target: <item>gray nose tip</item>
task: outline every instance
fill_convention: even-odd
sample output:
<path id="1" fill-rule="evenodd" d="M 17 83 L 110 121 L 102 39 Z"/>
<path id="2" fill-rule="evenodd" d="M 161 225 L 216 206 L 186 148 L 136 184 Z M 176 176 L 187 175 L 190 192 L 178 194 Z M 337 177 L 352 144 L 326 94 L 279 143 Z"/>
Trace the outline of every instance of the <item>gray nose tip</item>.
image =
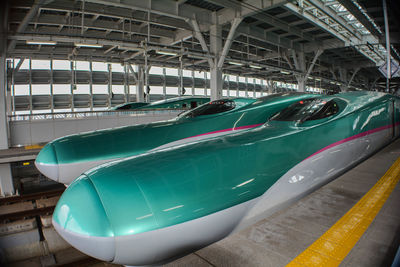
<path id="1" fill-rule="evenodd" d="M 35 161 L 35 165 L 38 170 L 44 175 L 50 179 L 55 181 L 58 182 L 59 182 L 59 168 L 58 164 L 48 164 L 42 163 Z"/>
<path id="2" fill-rule="evenodd" d="M 91 182 L 86 176 L 83 175 L 68 187 L 59 200 L 53 214 L 52 223 L 56 230 L 66 241 L 79 250 L 86 254 L 104 261 L 113 261 L 115 254 L 115 250 L 114 235 L 105 212 L 101 201 L 96 190 Z"/>
<path id="3" fill-rule="evenodd" d="M 49 143 L 41 150 L 36 158 L 35 163 L 35 165 L 39 171 L 47 177 L 58 182 L 59 180 L 59 169 L 58 162 L 55 149 L 53 144 Z"/>

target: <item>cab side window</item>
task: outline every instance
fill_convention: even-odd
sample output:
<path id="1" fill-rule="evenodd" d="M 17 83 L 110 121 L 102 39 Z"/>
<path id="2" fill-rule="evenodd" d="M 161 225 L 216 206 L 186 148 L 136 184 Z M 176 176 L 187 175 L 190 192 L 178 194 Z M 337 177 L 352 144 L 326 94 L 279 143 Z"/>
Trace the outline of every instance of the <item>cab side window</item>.
<path id="1" fill-rule="evenodd" d="M 182 117 L 192 118 L 205 115 L 210 115 L 225 112 L 234 109 L 236 106 L 235 102 L 231 100 L 216 100 L 207 104 L 194 109 L 188 112 L 183 113 L 179 116 Z"/>
<path id="2" fill-rule="evenodd" d="M 293 121 L 302 123 L 306 121 L 315 120 L 326 118 L 334 115 L 339 112 L 339 108 L 337 103 L 333 99 L 327 102 L 322 99 L 305 99 L 291 105 L 272 117 L 271 120 L 282 121 Z"/>
<path id="3" fill-rule="evenodd" d="M 335 101 L 331 100 L 332 101 L 327 102 L 320 110 L 307 119 L 307 121 L 309 120 L 313 120 L 322 119 L 336 114 L 339 110 L 338 105 Z"/>

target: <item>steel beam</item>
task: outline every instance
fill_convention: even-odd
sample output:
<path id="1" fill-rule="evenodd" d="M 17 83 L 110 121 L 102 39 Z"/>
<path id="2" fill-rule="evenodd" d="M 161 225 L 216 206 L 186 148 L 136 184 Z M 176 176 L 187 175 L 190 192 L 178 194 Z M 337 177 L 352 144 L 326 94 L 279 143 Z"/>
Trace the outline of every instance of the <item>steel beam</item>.
<path id="1" fill-rule="evenodd" d="M 359 71 L 361 68 L 356 68 L 353 73 L 350 79 L 347 84 L 347 87 L 349 87 L 355 76 Z"/>
<path id="2" fill-rule="evenodd" d="M 221 25 L 224 25 L 231 22 L 234 18 L 239 17 L 245 18 L 269 9 L 280 6 L 286 4 L 290 0 L 273 0 L 275 1 L 267 0 L 246 0 L 242 1 L 220 0 L 209 0 L 207 1 L 225 7 L 225 8 L 217 12 L 218 20 Z"/>
<path id="3" fill-rule="evenodd" d="M 234 10 L 237 15 L 242 18 L 250 16 L 262 22 L 264 22 L 279 29 L 286 31 L 293 35 L 298 36 L 308 41 L 312 42 L 316 42 L 315 38 L 310 34 L 303 32 L 302 29 L 290 25 L 284 22 L 277 18 L 266 13 L 260 13 L 260 12 L 277 5 L 282 5 L 289 1 L 268 1 L 269 3 L 265 1 L 246 1 L 240 2 L 225 0 L 210 0 L 214 3 L 225 7 Z M 220 23 L 225 24 L 227 21 L 226 17 L 230 17 L 223 11 L 220 12 L 224 15 L 220 17 Z M 233 21 L 236 18 L 232 18 Z"/>
<path id="4" fill-rule="evenodd" d="M 305 80 L 307 80 L 312 71 L 317 59 L 318 59 L 318 58 L 323 52 L 323 50 L 322 49 L 318 49 L 315 53 L 314 57 L 309 67 L 308 68 L 307 72 L 305 76 Z"/>
<path id="5" fill-rule="evenodd" d="M 348 24 L 348 22 L 341 17 L 334 11 L 329 7 L 324 5 L 323 1 L 317 0 L 306 0 L 309 2 L 320 10 L 327 15 L 342 27 L 346 29 L 348 32 L 352 34 L 359 39 L 363 38 L 362 37 L 361 34 L 356 31 L 356 28 Z"/>
<path id="6" fill-rule="evenodd" d="M 90 18 L 84 18 L 84 27 L 86 30 L 85 34 L 88 35 L 88 30 L 96 30 L 100 31 L 104 36 L 104 31 L 107 31 L 106 36 L 112 32 L 118 32 L 119 34 L 123 33 L 131 35 L 134 34 L 147 34 L 147 29 L 139 26 L 135 26 L 131 27 L 127 24 L 122 24 L 110 23 L 109 21 L 101 20 L 92 21 Z M 82 28 L 82 24 L 79 22 L 74 20 L 68 23 L 64 22 L 60 15 L 54 15 L 46 14 L 35 20 L 35 24 L 57 26 L 63 26 L 65 32 L 71 31 L 71 28 Z M 174 36 L 174 30 L 152 29 L 152 36 L 168 38 L 172 40 Z M 9 23 L 20 23 L 23 14 L 17 13 L 10 19 Z M 25 28 L 23 32 L 25 33 L 30 32 L 38 32 L 38 29 L 31 28 L 30 30 L 27 30 L 28 23 Z M 54 28 L 53 31 L 54 33 L 58 32 L 63 33 L 58 29 Z"/>
<path id="7" fill-rule="evenodd" d="M 276 34 L 271 32 L 267 33 L 261 29 L 257 27 L 258 28 L 247 26 L 246 24 L 242 23 L 242 25 L 239 25 L 236 31 L 237 34 L 247 36 L 251 38 L 272 44 L 278 46 L 288 49 L 302 50 L 300 49 L 302 49 L 300 45 L 298 43 L 294 42 L 287 38 L 281 38 Z"/>
<path id="8" fill-rule="evenodd" d="M 192 25 L 192 26 L 194 30 L 194 33 L 196 37 L 199 41 L 204 52 L 208 55 L 210 54 L 207 45 L 201 32 L 200 29 L 199 25 L 196 19 L 193 19 L 188 22 Z M 214 64 L 215 64 L 213 60 L 210 58 L 208 58 L 208 61 L 211 68 Z"/>
<path id="9" fill-rule="evenodd" d="M 217 67 L 221 69 L 223 65 L 226 57 L 228 53 L 233 40 L 234 35 L 237 28 L 241 22 L 242 20 L 242 18 L 235 18 L 232 22 L 232 24 L 227 38 L 225 42 L 224 47 L 222 51 L 221 55 L 218 61 Z"/>
<path id="10" fill-rule="evenodd" d="M 276 0 L 272 1 L 268 0 L 246 0 L 241 2 L 237 1 L 223 0 L 209 0 L 209 2 L 226 7 L 216 13 L 217 17 L 213 22 L 217 21 L 222 26 L 232 22 L 235 18 L 240 17 L 244 18 L 255 14 L 262 11 L 275 7 L 280 6 L 288 2 L 288 0 Z M 213 24 L 211 19 L 212 17 L 212 13 L 208 14 L 209 18 L 208 21 L 200 20 L 197 13 L 192 14 L 196 14 L 196 18 L 199 24 L 202 31 L 209 31 L 211 24 Z M 182 39 L 186 39 L 191 36 L 189 31 L 186 36 L 181 34 L 181 30 L 176 32 L 176 34 L 180 35 Z"/>
<path id="11" fill-rule="evenodd" d="M 27 26 L 34 16 L 37 14 L 40 7 L 45 1 L 46 0 L 36 0 L 22 21 L 19 25 L 17 29 L 16 33 L 20 33 L 24 31 Z M 17 41 L 13 40 L 9 43 L 8 47 L 8 51 L 10 51 L 14 49 Z"/>
<path id="12" fill-rule="evenodd" d="M 26 58 L 20 58 L 20 60 L 17 65 L 14 69 L 13 72 L 16 73 L 18 72 L 25 59 Z"/>
<path id="13" fill-rule="evenodd" d="M 363 26 L 376 37 L 380 38 L 382 35 L 368 19 L 354 3 L 350 0 L 338 0 L 338 2 L 344 6 Z"/>
<path id="14" fill-rule="evenodd" d="M 285 3 L 285 8 L 292 11 L 317 26 L 324 29 L 340 40 L 344 41 L 345 42 L 345 46 L 354 45 L 366 44 L 367 41 L 364 38 L 360 40 L 357 38 L 353 38 L 353 39 L 345 37 L 344 35 L 338 32 L 334 29 L 330 27 L 327 23 L 320 20 L 313 16 L 307 12 L 303 12 L 303 10 L 297 6 L 291 3 L 287 3 L 286 5 Z M 375 59 L 370 55 L 361 49 L 358 49 L 359 52 L 374 62 L 377 63 Z M 372 42 L 375 43 L 377 42 Z"/>
<path id="15" fill-rule="evenodd" d="M 92 0 L 85 0 L 88 2 L 109 6 L 117 7 L 122 8 L 133 10 L 138 10 L 151 13 L 174 18 L 187 20 L 188 19 L 193 19 L 195 14 L 198 21 L 203 24 L 209 24 L 211 21 L 211 12 L 206 10 L 189 5 L 180 5 L 171 1 L 138 1 L 122 0 L 118 1 Z"/>

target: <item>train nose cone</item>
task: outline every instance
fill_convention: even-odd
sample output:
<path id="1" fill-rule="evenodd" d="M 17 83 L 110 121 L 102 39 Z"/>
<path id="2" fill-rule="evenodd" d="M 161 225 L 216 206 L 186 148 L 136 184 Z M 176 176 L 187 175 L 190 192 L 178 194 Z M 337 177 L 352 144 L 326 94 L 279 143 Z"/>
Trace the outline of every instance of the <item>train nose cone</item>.
<path id="1" fill-rule="evenodd" d="M 53 214 L 52 222 L 57 231 L 66 241 L 79 250 L 86 254 L 104 261 L 113 261 L 115 254 L 115 248 L 114 235 L 103 206 L 96 190 L 90 179 L 86 176 L 82 175 L 73 183 L 65 191 L 58 202 Z"/>
<path id="2" fill-rule="evenodd" d="M 41 150 L 36 158 L 35 163 L 36 166 L 39 171 L 47 177 L 58 182 L 59 180 L 59 169 L 58 162 L 55 149 L 53 144 L 49 143 Z"/>

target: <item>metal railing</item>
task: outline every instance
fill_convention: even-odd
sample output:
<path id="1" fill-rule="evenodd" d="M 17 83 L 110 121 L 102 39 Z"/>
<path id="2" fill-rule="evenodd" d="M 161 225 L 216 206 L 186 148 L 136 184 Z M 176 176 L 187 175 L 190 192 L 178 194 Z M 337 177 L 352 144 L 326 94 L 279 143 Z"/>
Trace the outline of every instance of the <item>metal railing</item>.
<path id="1" fill-rule="evenodd" d="M 106 117 L 112 116 L 116 117 L 124 116 L 122 117 L 131 116 L 148 116 L 166 114 L 176 115 L 188 109 L 140 109 L 136 110 L 116 110 L 94 111 L 68 112 L 43 113 L 29 114 L 24 114 L 8 115 L 9 121 L 32 121 L 45 120 L 68 119 L 83 119 L 93 117 Z"/>

